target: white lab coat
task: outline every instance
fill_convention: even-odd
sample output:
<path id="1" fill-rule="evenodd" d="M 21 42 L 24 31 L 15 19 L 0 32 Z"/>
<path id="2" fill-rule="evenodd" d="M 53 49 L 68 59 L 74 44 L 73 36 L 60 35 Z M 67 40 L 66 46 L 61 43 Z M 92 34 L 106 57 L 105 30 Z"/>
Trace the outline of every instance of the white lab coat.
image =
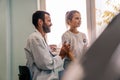
<path id="1" fill-rule="evenodd" d="M 32 80 L 59 80 L 58 77 L 58 71 L 62 70 L 63 62 L 60 56 L 59 55 L 53 56 L 51 54 L 47 44 L 41 34 L 41 33 L 36 30 L 36 31 L 29 36 L 27 40 L 27 44 L 26 45 L 25 50 L 27 61 L 27 65 L 29 68 L 31 72 L 32 78 Z"/>

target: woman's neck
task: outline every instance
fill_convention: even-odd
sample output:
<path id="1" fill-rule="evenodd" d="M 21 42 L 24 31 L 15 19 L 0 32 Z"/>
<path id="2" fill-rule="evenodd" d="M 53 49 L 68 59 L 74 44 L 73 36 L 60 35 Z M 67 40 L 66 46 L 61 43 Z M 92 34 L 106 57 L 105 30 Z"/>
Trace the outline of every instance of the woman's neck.
<path id="1" fill-rule="evenodd" d="M 76 34 L 80 32 L 78 30 L 74 28 L 70 28 L 69 31 L 71 31 L 71 32 Z"/>

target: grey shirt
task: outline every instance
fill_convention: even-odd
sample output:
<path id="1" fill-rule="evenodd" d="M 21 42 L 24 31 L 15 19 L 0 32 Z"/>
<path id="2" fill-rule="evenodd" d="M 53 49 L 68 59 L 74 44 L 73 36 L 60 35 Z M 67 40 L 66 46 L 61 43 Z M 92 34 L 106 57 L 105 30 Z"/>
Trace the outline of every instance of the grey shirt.
<path id="1" fill-rule="evenodd" d="M 62 36 L 62 43 L 66 42 L 65 41 L 70 44 L 71 48 L 71 51 L 73 51 L 75 57 L 80 59 L 83 55 L 85 49 L 86 49 L 88 42 L 85 34 L 81 32 L 80 32 L 76 34 L 75 34 L 68 30 L 68 31 L 65 32 Z"/>

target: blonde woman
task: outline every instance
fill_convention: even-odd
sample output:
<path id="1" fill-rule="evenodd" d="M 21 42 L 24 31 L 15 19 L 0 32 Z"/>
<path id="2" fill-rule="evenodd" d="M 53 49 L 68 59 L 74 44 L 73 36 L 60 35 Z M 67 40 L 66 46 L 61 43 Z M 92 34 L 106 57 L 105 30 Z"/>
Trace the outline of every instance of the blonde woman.
<path id="1" fill-rule="evenodd" d="M 66 14 L 66 22 L 68 29 L 64 34 L 63 32 L 62 39 L 62 43 L 67 42 L 69 45 L 70 43 L 70 49 L 72 53 L 72 55 L 73 55 L 75 59 L 81 59 L 83 57 L 84 53 L 84 52 L 86 49 L 88 42 L 85 34 L 79 31 L 78 28 L 79 26 L 80 28 L 81 22 L 81 15 L 79 11 L 75 10 L 70 10 L 72 11 L 68 11 Z M 64 58 L 64 67 L 65 69 L 72 60 L 67 56 Z"/>

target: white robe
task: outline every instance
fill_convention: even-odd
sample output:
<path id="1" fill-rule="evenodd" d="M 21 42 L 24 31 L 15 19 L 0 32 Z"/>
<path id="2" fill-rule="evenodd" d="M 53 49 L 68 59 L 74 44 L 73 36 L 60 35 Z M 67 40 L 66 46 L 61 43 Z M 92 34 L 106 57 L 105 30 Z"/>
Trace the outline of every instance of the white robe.
<path id="1" fill-rule="evenodd" d="M 27 44 L 26 45 L 25 50 L 27 61 L 27 65 L 29 68 L 31 72 L 32 78 L 32 80 L 59 80 L 58 77 L 58 71 L 62 70 L 63 61 L 59 55 L 53 56 L 51 54 L 47 44 L 41 34 L 37 30 L 29 36 L 27 40 Z"/>

